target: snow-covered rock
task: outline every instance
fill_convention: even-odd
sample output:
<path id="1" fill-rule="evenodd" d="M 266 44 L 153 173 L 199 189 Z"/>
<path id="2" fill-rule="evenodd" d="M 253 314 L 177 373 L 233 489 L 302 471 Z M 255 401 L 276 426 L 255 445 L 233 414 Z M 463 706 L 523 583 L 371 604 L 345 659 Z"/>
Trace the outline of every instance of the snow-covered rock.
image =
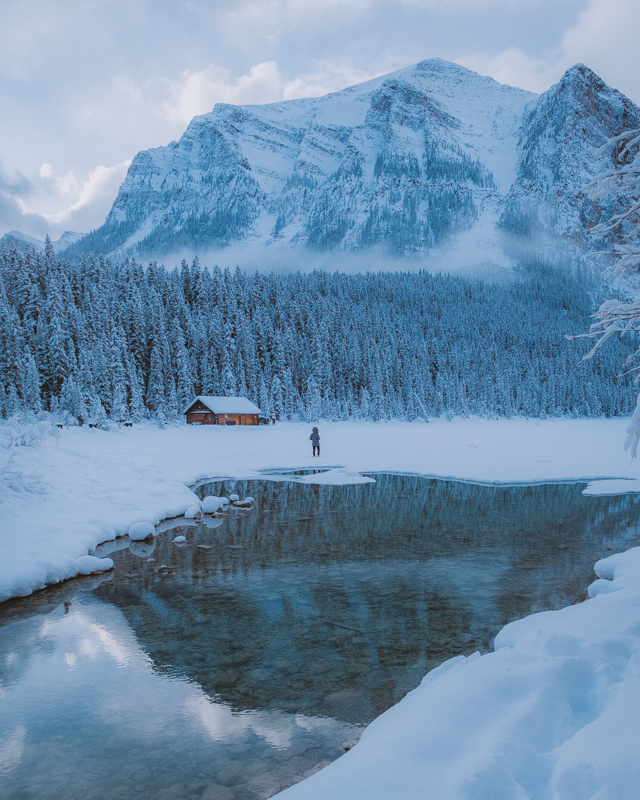
<path id="1" fill-rule="evenodd" d="M 229 499 L 231 503 L 236 503 L 240 500 L 239 495 L 238 495 L 234 493 L 229 495 Z"/>
<path id="2" fill-rule="evenodd" d="M 90 555 L 86 555 L 77 559 L 78 567 L 78 574 L 87 575 L 97 572 L 111 570 L 115 564 L 111 558 L 100 558 Z"/>
<path id="3" fill-rule="evenodd" d="M 189 507 L 184 514 L 185 518 L 189 519 L 193 519 L 199 515 L 200 515 L 201 511 L 200 507 L 195 505 Z"/>
<path id="4" fill-rule="evenodd" d="M 568 70 L 557 84 L 541 95 L 537 102 L 528 106 L 523 119 L 518 148 L 517 175 L 503 203 L 502 222 L 507 230 L 517 235 L 558 236 L 586 248 L 601 250 L 609 244 L 600 238 L 587 240 L 588 228 L 613 214 L 613 206 L 592 200 L 585 188 L 596 176 L 612 168 L 611 150 L 598 151 L 603 144 L 623 130 L 640 126 L 640 109 L 621 93 L 609 87 L 588 67 L 578 64 Z"/>
<path id="5" fill-rule="evenodd" d="M 129 538 L 133 540 L 142 540 L 155 535 L 155 528 L 150 522 L 140 522 L 131 526 L 128 531 Z"/>
<path id="6" fill-rule="evenodd" d="M 183 535 L 179 535 L 173 539 L 173 543 L 176 544 L 182 544 L 186 542 L 186 537 Z"/>
<path id="7" fill-rule="evenodd" d="M 206 514 L 210 514 L 222 509 L 224 505 L 221 498 L 214 496 L 206 496 L 202 502 L 202 512 Z"/>

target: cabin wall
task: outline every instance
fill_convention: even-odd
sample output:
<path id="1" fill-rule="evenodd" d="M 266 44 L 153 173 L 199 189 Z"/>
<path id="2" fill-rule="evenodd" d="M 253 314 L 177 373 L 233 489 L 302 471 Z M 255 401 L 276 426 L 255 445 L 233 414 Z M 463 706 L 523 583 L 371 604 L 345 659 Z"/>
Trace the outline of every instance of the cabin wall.
<path id="1" fill-rule="evenodd" d="M 199 411 L 187 412 L 186 419 L 187 424 L 193 424 L 197 423 L 205 425 L 214 425 L 219 424 L 218 421 L 217 416 L 208 411 L 207 412 Z"/>
<path id="2" fill-rule="evenodd" d="M 207 408 L 200 403 L 193 406 L 186 414 L 186 424 L 216 425 L 225 425 L 227 420 L 233 421 L 238 425 L 259 425 L 258 415 L 250 414 L 214 414 Z"/>
<path id="3" fill-rule="evenodd" d="M 227 420 L 233 421 L 238 425 L 258 425 L 258 415 L 244 414 L 227 414 L 225 418 L 225 414 L 220 414 L 218 417 L 219 424 L 224 425 Z"/>

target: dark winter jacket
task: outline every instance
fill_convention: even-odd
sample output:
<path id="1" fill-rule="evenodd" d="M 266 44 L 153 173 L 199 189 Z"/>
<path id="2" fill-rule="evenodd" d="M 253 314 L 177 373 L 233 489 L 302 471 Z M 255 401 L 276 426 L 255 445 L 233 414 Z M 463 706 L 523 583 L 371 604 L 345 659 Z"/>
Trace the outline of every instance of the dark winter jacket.
<path id="1" fill-rule="evenodd" d="M 320 437 L 318 431 L 314 430 L 309 437 L 312 442 L 313 446 L 318 446 L 320 441 Z"/>

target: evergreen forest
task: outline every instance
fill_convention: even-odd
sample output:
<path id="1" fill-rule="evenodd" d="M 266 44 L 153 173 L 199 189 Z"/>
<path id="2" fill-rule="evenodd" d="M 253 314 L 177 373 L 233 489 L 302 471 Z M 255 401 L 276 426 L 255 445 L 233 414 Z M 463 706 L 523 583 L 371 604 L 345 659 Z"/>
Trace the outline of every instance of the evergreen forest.
<path id="1" fill-rule="evenodd" d="M 564 335 L 584 333 L 601 298 L 597 280 L 578 268 L 559 268 L 535 260 L 522 266 L 512 281 L 499 284 L 423 272 L 347 274 L 334 273 L 256 274 L 200 267 L 198 259 L 170 271 L 154 262 L 145 267 L 134 260 L 112 261 L 89 255 L 70 262 L 55 255 L 49 243 L 45 251 L 0 249 L 0 416 L 9 417 L 24 410 L 54 412 L 66 418 L 105 426 L 110 420 L 176 419 L 195 395 L 243 395 L 260 405 L 263 415 L 286 419 L 422 419 L 433 416 L 478 415 L 485 417 L 611 416 L 631 413 L 636 401 L 630 379 L 619 374 L 636 343 L 625 339 L 613 341 L 590 361 L 580 362 L 589 344 L 568 341 Z"/>

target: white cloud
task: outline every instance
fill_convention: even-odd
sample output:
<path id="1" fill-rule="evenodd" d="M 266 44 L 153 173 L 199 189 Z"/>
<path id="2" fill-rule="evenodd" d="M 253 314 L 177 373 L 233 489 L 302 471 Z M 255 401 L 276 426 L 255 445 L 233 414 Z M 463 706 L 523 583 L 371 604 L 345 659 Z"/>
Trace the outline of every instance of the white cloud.
<path id="1" fill-rule="evenodd" d="M 204 70 L 196 72 L 185 72 L 178 81 L 169 86 L 169 99 L 162 102 L 162 109 L 167 119 L 186 124 L 195 116 L 210 111 L 216 103 L 247 104 L 260 104 L 274 102 L 283 98 L 283 80 L 278 65 L 272 61 L 252 65 L 248 73 L 234 80 L 229 71 L 220 66 L 212 65 Z"/>
<path id="2" fill-rule="evenodd" d="M 98 219 L 103 220 L 111 206 L 132 160 L 127 161 L 108 167 L 100 165 L 96 167 L 82 184 L 78 183 L 73 175 L 69 174 L 57 181 L 61 197 L 71 193 L 76 195 L 75 201 L 69 206 L 53 213 L 44 216 L 53 223 L 68 225 L 69 221 L 74 221 L 74 225 L 82 231 L 94 226 L 89 220 Z"/>
<path id="3" fill-rule="evenodd" d="M 570 64 L 563 67 L 560 58 L 554 53 L 545 58 L 532 56 L 519 49 L 511 47 L 497 54 L 472 54 L 455 58 L 456 62 L 483 75 L 487 75 L 502 83 L 540 93 L 545 91 L 556 82 L 564 71 Z"/>
<path id="4" fill-rule="evenodd" d="M 79 181 L 71 170 L 58 174 L 51 164 L 41 164 L 38 177 L 31 181 L 23 180 L 12 187 L 0 187 L 2 210 L 11 228 L 16 228 L 37 238 L 43 238 L 47 232 L 56 240 L 64 230 L 87 231 L 101 224 L 109 210 L 130 164 L 130 160 L 109 167 L 97 166 L 84 181 Z"/>
<path id="5" fill-rule="evenodd" d="M 160 102 L 159 112 L 168 120 L 186 125 L 197 115 L 209 112 L 216 103 L 243 104 L 262 104 L 286 100 L 321 96 L 384 74 L 406 65 L 406 58 L 390 57 L 377 60 L 370 70 L 358 69 L 348 59 L 341 62 L 316 61 L 312 70 L 290 79 L 284 77 L 279 66 L 274 60 L 253 65 L 247 74 L 233 79 L 229 71 L 218 65 L 212 65 L 201 71 L 183 73 L 178 81 L 168 84 L 165 94 L 169 97 Z M 130 85 L 127 89 L 133 98 L 142 95 L 141 91 Z"/>
<path id="6" fill-rule="evenodd" d="M 357 67 L 349 60 L 344 60 L 340 62 L 324 61 L 315 61 L 314 69 L 285 82 L 283 90 L 283 99 L 287 100 L 308 97 L 318 97 L 371 79 L 388 73 L 407 65 L 407 57 L 389 57 L 377 59 L 367 70 Z"/>
<path id="7" fill-rule="evenodd" d="M 640 87 L 636 76 L 640 73 L 640 51 L 637 46 L 638 32 L 640 28 L 640 4 L 635 0 L 590 0 L 587 6 L 578 16 L 576 23 L 565 32 L 558 47 L 541 55 L 531 55 L 518 48 L 510 47 L 496 54 L 486 53 L 470 54 L 455 58 L 457 62 L 481 73 L 489 75 L 501 82 L 538 92 L 543 92 L 556 82 L 567 69 L 577 63 L 584 63 L 596 72 L 609 84 L 627 94 L 635 103 L 640 103 Z"/>

